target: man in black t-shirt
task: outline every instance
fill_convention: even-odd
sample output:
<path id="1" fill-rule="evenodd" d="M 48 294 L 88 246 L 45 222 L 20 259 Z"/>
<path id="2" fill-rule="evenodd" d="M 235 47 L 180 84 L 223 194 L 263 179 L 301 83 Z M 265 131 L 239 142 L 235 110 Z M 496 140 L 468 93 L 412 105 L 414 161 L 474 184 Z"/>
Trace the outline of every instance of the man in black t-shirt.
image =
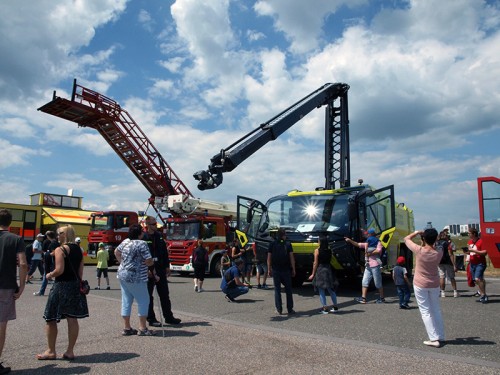
<path id="1" fill-rule="evenodd" d="M 284 285 L 286 294 L 288 314 L 295 314 L 293 307 L 292 284 L 292 279 L 295 275 L 295 262 L 292 247 L 290 242 L 286 241 L 286 233 L 284 229 L 280 228 L 277 233 L 275 241 L 271 243 L 268 249 L 268 255 L 267 259 L 268 267 L 268 274 L 273 277 L 276 313 L 280 315 L 282 314 L 281 284 Z"/>
<path id="2" fill-rule="evenodd" d="M 28 268 L 26 258 L 24 242 L 21 237 L 9 232 L 9 227 L 12 221 L 12 215 L 7 209 L 0 209 L 0 302 L 1 306 L 0 313 L 0 357 L 1 357 L 5 341 L 7 325 L 8 321 L 16 319 L 15 301 L 20 297 L 24 290 Z M 10 367 L 4 367 L 0 361 L 0 373 L 6 373 L 10 372 Z M 19 266 L 19 286 L 17 283 L 17 269 Z"/>
<path id="3" fill-rule="evenodd" d="M 440 281 L 440 295 L 443 299 L 446 296 L 445 291 L 446 279 L 449 279 L 453 289 L 455 298 L 459 297 L 459 294 L 457 290 L 457 286 L 455 278 L 455 273 L 457 270 L 455 261 L 455 257 L 452 247 L 449 242 L 448 237 L 445 231 L 442 231 L 439 235 L 438 240 L 436 243 L 435 248 L 442 247 L 443 253 L 442 258 L 438 267 L 439 271 Z"/>

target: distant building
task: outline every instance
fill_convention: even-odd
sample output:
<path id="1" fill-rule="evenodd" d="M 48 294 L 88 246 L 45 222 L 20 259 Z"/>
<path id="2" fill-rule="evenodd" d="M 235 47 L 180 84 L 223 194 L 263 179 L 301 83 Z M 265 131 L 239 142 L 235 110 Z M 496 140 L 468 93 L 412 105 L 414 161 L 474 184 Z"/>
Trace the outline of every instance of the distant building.
<path id="1" fill-rule="evenodd" d="M 459 235 L 462 233 L 467 233 L 470 228 L 474 228 L 478 230 L 480 233 L 480 224 L 478 223 L 473 223 L 471 224 L 453 224 L 447 225 L 443 228 L 449 230 L 450 235 Z"/>

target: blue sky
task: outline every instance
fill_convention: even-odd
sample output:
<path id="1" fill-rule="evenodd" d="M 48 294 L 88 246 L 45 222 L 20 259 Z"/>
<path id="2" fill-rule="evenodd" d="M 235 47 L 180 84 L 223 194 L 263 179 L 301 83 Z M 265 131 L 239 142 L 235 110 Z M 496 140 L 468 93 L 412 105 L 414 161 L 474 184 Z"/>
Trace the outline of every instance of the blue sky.
<path id="1" fill-rule="evenodd" d="M 478 221 L 476 177 L 500 174 L 499 142 L 500 138 L 500 7 L 497 1 L 461 0 L 449 1 L 277 0 L 259 1 L 135 0 L 66 1 L 60 0 L 0 1 L 0 150 L 0 201 L 27 203 L 29 195 L 42 191 L 65 194 L 69 188 L 84 199 L 84 208 L 92 210 L 116 209 L 145 210 L 149 194 L 100 136 L 94 131 L 37 111 L 57 91 L 58 96 L 69 98 L 74 77 L 80 84 L 113 98 L 128 111 L 195 196 L 209 200 L 234 202 L 238 194 L 262 199 L 294 189 L 309 190 L 323 185 L 324 110 L 315 110 L 278 139 L 265 147 L 227 175 L 218 190 L 198 191 L 192 173 L 205 168 L 214 154 L 326 82 L 344 82 L 350 85 L 349 98 L 352 183 L 359 178 L 376 187 L 395 184 L 396 198 L 414 210 L 417 228 L 433 221 L 435 226 Z"/>

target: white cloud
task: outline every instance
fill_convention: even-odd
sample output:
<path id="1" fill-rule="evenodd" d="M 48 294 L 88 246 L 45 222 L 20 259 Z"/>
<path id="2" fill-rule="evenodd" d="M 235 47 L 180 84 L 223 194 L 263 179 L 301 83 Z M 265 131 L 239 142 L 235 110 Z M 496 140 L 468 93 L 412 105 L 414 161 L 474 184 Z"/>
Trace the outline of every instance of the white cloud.
<path id="1" fill-rule="evenodd" d="M 90 2 L 63 0 L 56 2 L 49 0 L 42 0 L 34 2 L 27 0 L 19 0 L 13 7 L 10 2 L 0 2 L 0 26 L 2 58 L 0 62 L 0 97 L 12 97 L 28 96 L 41 87 L 45 87 L 69 73 L 85 71 L 85 67 L 92 64 L 93 59 L 77 58 L 74 54 L 81 48 L 88 45 L 94 36 L 96 28 L 115 19 L 125 8 L 126 0 L 105 0 L 97 2 Z"/>
<path id="2" fill-rule="evenodd" d="M 347 6 L 354 7 L 367 2 L 364 0 L 325 0 L 315 1 L 314 4 L 306 1 L 300 1 L 291 6 L 289 1 L 285 0 L 260 0 L 255 3 L 254 8 L 257 14 L 274 18 L 274 25 L 277 30 L 284 33 L 285 37 L 290 41 L 290 49 L 292 53 L 301 54 L 314 50 L 320 46 L 321 38 L 323 33 L 322 29 L 325 20 L 330 14 L 334 13 L 342 6 Z"/>

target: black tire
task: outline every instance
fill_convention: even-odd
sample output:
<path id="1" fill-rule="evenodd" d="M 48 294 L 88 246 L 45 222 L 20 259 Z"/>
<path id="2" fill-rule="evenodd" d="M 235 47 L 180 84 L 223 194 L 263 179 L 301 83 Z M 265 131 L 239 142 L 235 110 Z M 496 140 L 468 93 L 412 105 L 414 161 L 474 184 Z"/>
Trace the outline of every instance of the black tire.
<path id="1" fill-rule="evenodd" d="M 210 265 L 210 276 L 215 277 L 220 277 L 221 273 L 221 256 L 215 256 Z"/>

